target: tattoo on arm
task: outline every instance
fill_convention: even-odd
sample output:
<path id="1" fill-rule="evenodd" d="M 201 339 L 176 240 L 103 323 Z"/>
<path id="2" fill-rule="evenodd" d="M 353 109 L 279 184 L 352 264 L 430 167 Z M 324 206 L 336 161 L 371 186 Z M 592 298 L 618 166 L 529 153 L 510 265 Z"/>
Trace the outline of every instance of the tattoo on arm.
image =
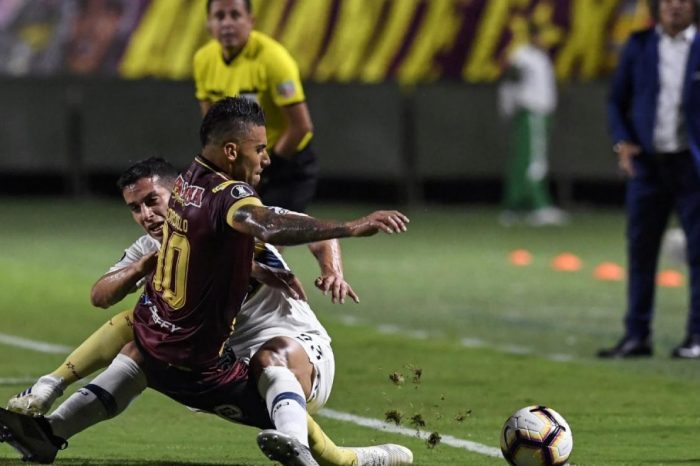
<path id="1" fill-rule="evenodd" d="M 237 210 L 233 217 L 234 229 L 249 234 L 271 244 L 286 245 L 292 245 L 324 240 L 332 238 L 346 237 L 351 235 L 351 228 L 344 222 L 319 220 L 312 217 L 289 214 L 280 214 L 264 207 L 256 206 L 244 206 Z"/>

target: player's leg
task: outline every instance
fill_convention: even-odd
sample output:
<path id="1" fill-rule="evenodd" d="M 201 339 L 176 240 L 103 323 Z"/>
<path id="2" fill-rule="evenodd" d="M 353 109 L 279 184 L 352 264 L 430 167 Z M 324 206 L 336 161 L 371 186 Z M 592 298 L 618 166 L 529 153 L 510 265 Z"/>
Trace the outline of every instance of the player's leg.
<path id="1" fill-rule="evenodd" d="M 335 364 L 334 355 L 329 341 L 314 334 L 300 334 L 294 338 L 280 337 L 269 340 L 256 353 L 251 360 L 251 368 L 255 377 L 262 373 L 261 377 L 268 377 L 270 371 L 265 373 L 264 366 L 272 364 L 282 364 L 296 377 L 304 392 L 307 411 L 313 414 L 322 408 L 329 399 L 335 375 Z M 394 466 L 412 464 L 413 455 L 410 450 L 399 445 L 388 444 L 357 448 L 338 447 L 324 432 L 318 424 L 307 414 L 306 418 L 308 435 L 308 445 L 314 458 L 323 466 L 367 466 L 371 465 Z M 271 408 L 268 401 L 268 409 L 271 414 L 271 418 L 278 430 L 291 434 L 285 426 L 280 426 L 272 414 L 275 407 Z M 275 395 L 269 391 L 263 393 L 264 387 L 259 383 L 260 394 L 267 400 Z"/>
<path id="2" fill-rule="evenodd" d="M 529 208 L 527 194 L 528 189 L 527 182 L 527 172 L 530 161 L 530 137 L 528 123 L 528 116 L 527 112 L 521 111 L 514 116 L 511 129 L 512 137 L 510 144 L 510 157 L 508 163 L 508 169 L 505 188 L 504 205 L 506 209 L 517 211 Z"/>
<path id="3" fill-rule="evenodd" d="M 662 237 L 667 225 L 673 205 L 672 197 L 655 172 L 657 169 L 655 161 L 648 161 L 643 157 L 635 157 L 634 166 L 636 175 L 627 182 L 626 202 L 627 216 L 628 293 L 628 309 L 625 317 L 626 337 L 638 340 L 648 339 L 651 335 L 651 325 L 654 309 L 656 272 Z"/>
<path id="4" fill-rule="evenodd" d="M 292 436 L 308 447 L 308 431 L 306 423 L 306 401 L 311 394 L 314 383 L 315 371 L 300 343 L 289 337 L 276 337 L 264 343 L 251 359 L 250 366 L 253 375 L 258 384 L 259 393 L 265 399 L 270 417 L 277 429 Z"/>
<path id="5" fill-rule="evenodd" d="M 510 136 L 506 169 L 504 179 L 502 205 L 503 211 L 500 216 L 499 221 L 507 227 L 521 220 L 521 214 L 529 208 L 526 175 L 529 162 L 529 134 L 527 124 L 527 112 L 519 111 L 512 118 L 509 127 Z"/>
<path id="6" fill-rule="evenodd" d="M 565 224 L 569 216 L 562 210 L 553 206 L 548 184 L 548 168 L 549 164 L 548 159 L 550 116 L 528 111 L 528 119 L 530 154 L 530 161 L 527 169 L 528 195 L 532 212 L 528 215 L 527 220 L 532 226 L 555 225 Z"/>
<path id="7" fill-rule="evenodd" d="M 108 368 L 62 403 L 47 419 L 53 430 L 53 434 L 62 438 L 67 439 L 93 425 L 99 422 L 115 417 L 126 409 L 130 402 L 143 392 L 147 386 L 146 376 L 137 363 L 140 354 L 131 341 L 114 359 Z"/>
<path id="8" fill-rule="evenodd" d="M 126 346 L 124 351 L 116 356 L 111 365 L 90 383 L 63 402 L 51 415 L 34 417 L 6 411 L 0 409 L 0 441 L 6 441 L 20 452 L 25 460 L 49 463 L 55 458 L 57 451 L 67 446 L 67 439 L 97 423 L 114 417 L 124 411 L 131 401 L 139 395 L 146 387 L 146 378 L 136 361 L 139 355 L 132 343 Z"/>
<path id="9" fill-rule="evenodd" d="M 400 466 L 413 464 L 413 454 L 408 448 L 395 444 L 386 444 L 363 447 L 339 447 L 330 439 L 312 417 L 308 416 L 309 443 L 313 456 L 321 466 Z"/>
<path id="10" fill-rule="evenodd" d="M 91 335 L 67 357 L 63 364 L 51 373 L 40 377 L 34 385 L 8 401 L 8 410 L 24 414 L 35 415 L 45 414 L 57 398 L 61 396 L 66 388 L 73 383 L 109 365 L 125 344 L 133 340 L 133 310 L 126 310 L 114 316 Z"/>
<path id="11" fill-rule="evenodd" d="M 307 399 L 311 396 L 315 375 L 315 370 L 302 346 L 295 339 L 288 337 L 275 337 L 263 344 L 251 359 L 250 366 L 253 376 L 257 381 L 259 393 L 265 401 L 271 421 L 275 425 L 275 430 L 264 430 L 258 436 L 258 445 L 266 456 L 287 465 L 319 465 L 312 456 L 309 448 L 307 418 Z"/>
<path id="12" fill-rule="evenodd" d="M 335 361 L 333 352 L 329 341 L 312 334 L 303 333 L 294 338 L 294 345 L 292 350 L 297 357 L 288 358 L 289 369 L 298 377 L 311 377 L 311 385 L 309 393 L 306 397 L 308 413 L 313 414 L 317 412 L 326 404 L 331 392 L 335 373 Z M 307 414 L 308 443 L 313 456 L 321 465 L 334 466 L 357 466 L 357 456 L 353 451 L 339 448 L 323 431 L 311 416 Z"/>
<path id="13" fill-rule="evenodd" d="M 527 149 L 528 157 L 528 161 L 526 177 L 528 185 L 527 190 L 529 194 L 531 208 L 534 210 L 542 209 L 548 207 L 552 204 L 547 184 L 548 162 L 548 156 L 547 151 L 548 145 L 547 136 L 548 134 L 547 129 L 548 121 L 546 116 L 532 112 L 527 112 L 527 117 L 526 124 L 529 135 L 527 142 L 529 146 Z"/>
<path id="14" fill-rule="evenodd" d="M 673 176 L 668 176 L 675 181 L 676 193 L 676 209 L 682 225 L 686 242 L 685 256 L 687 261 L 689 276 L 690 304 L 687 325 L 687 333 L 683 342 L 672 350 L 672 357 L 696 359 L 700 358 L 698 351 L 700 340 L 700 181 L 693 158 L 690 154 L 684 155 L 678 154 L 678 157 L 674 156 L 674 163 Z"/>

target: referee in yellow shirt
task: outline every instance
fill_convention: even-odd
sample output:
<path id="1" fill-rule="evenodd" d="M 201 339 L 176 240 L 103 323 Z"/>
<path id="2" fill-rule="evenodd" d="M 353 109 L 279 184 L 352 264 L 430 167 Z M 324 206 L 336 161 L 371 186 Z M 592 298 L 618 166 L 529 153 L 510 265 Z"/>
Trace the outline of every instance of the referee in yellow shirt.
<path id="1" fill-rule="evenodd" d="M 273 39 L 253 29 L 254 20 L 250 0 L 207 0 L 208 28 L 214 39 L 198 50 L 194 57 L 194 75 L 197 97 L 204 115 L 214 102 L 227 96 L 241 95 L 256 100 L 262 107 L 265 113 L 269 152 L 272 162 L 264 171 L 258 190 L 265 204 L 282 207 L 299 212 L 305 211 L 315 193 L 319 169 L 318 162 L 310 147 L 313 131 L 313 126 L 306 102 L 297 64 L 285 48 Z"/>

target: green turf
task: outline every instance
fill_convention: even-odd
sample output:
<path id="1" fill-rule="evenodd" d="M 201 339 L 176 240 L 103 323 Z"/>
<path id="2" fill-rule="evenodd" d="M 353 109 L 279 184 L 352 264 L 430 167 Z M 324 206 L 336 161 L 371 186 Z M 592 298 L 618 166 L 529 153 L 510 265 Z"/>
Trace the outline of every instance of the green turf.
<path id="1" fill-rule="evenodd" d="M 411 418 L 418 415 L 426 422 L 425 430 L 497 447 L 501 425 L 514 410 L 535 402 L 550 405 L 565 415 L 574 432 L 573 465 L 613 465 L 700 464 L 694 433 L 700 422 L 699 363 L 669 360 L 668 351 L 683 337 L 688 289 L 660 289 L 655 329 L 656 357 L 641 361 L 607 362 L 592 358 L 596 348 L 613 343 L 620 336 L 625 287 L 623 282 L 600 282 L 592 279 L 593 266 L 604 261 L 624 263 L 624 221 L 619 212 L 575 211 L 571 225 L 561 228 L 498 227 L 496 210 L 428 207 L 410 211 L 410 231 L 402 236 L 343 240 L 346 276 L 360 296 L 361 304 L 334 305 L 311 288 L 315 272 L 311 255 L 303 248 L 288 248 L 284 254 L 306 284 L 312 305 L 333 336 L 338 370 L 329 408 L 381 420 L 389 410 L 402 413 L 404 427 L 412 427 Z M 0 200 L 0 283 L 0 332 L 73 347 L 123 305 L 107 312 L 89 306 L 89 287 L 140 232 L 119 202 L 22 201 Z M 236 426 L 210 416 L 193 414 L 155 393 L 148 392 L 120 417 L 73 438 L 70 448 L 59 455 L 58 465 L 103 465 L 268 464 L 254 445 L 255 430 Z M 402 443 L 413 449 L 417 465 L 498 465 L 506 462 L 442 444 L 430 450 L 423 441 L 319 417 L 319 422 L 339 444 Z M 62 361 L 61 355 L 45 354 L 0 344 L 0 377 L 37 377 Z M 584 261 L 580 272 L 554 272 L 548 264 L 554 255 L 569 250 Z M 347 219 L 370 208 L 328 206 L 316 209 L 315 215 Z M 507 254 L 515 248 L 527 248 L 535 257 L 531 266 L 518 268 L 508 264 Z M 20 464 L 11 448 L 0 444 L 0 464 Z M 25 386 L 0 385 L 0 402 Z M 388 379 L 392 372 L 402 372 L 406 381 L 398 387 Z M 461 339 L 479 339 L 486 347 L 465 347 Z M 563 363 L 548 358 L 563 353 L 572 359 Z M 525 348 L 531 354 L 513 354 L 507 347 Z M 419 383 L 412 380 L 416 369 L 423 370 Z"/>

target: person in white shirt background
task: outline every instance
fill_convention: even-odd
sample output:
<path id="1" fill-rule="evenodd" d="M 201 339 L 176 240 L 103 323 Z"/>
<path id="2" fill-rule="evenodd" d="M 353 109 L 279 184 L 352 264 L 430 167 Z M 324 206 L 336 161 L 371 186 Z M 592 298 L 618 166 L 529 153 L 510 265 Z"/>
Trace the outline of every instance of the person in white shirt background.
<path id="1" fill-rule="evenodd" d="M 548 184 L 549 135 L 552 117 L 557 105 L 557 91 L 553 66 L 542 39 L 543 35 L 537 26 L 523 17 L 516 17 L 514 23 L 514 44 L 508 48 L 504 62 L 505 69 L 499 91 L 499 110 L 509 121 L 510 144 L 508 165 L 503 190 L 503 211 L 500 217 L 501 223 L 507 226 L 522 220 L 534 226 L 549 225 L 559 225 L 566 222 L 567 214 L 553 205 Z"/>

